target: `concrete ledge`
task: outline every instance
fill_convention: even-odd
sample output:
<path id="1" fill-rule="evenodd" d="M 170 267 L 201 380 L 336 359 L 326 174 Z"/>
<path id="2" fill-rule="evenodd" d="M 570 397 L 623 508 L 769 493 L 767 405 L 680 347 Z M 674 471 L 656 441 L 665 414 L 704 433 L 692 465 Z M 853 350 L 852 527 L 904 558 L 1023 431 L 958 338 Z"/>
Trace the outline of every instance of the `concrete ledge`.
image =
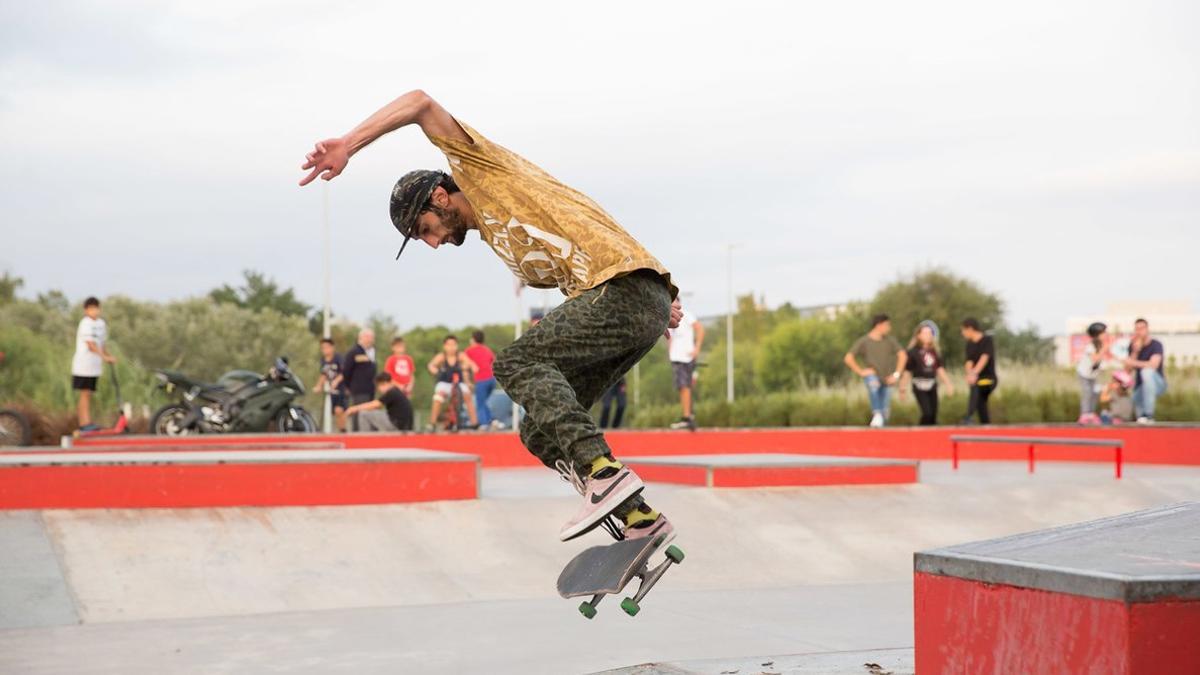
<path id="1" fill-rule="evenodd" d="M 342 449 L 346 447 L 346 443 L 331 441 L 294 441 L 282 440 L 289 436 L 276 436 L 268 443 L 230 442 L 219 436 L 200 437 L 199 442 L 193 441 L 185 442 L 181 439 L 176 443 L 148 443 L 134 442 L 123 444 L 119 440 L 112 440 L 107 444 L 85 444 L 77 445 L 74 441 L 58 446 L 44 446 L 0 448 L 0 453 L 43 452 L 117 452 L 150 451 L 171 452 L 182 451 L 221 450 L 292 450 L 315 449 Z"/>
<path id="2" fill-rule="evenodd" d="M 917 553 L 914 558 L 915 641 L 917 672 L 1074 672 L 1137 673 L 1200 672 L 1200 654 L 1195 643 L 1200 631 L 1200 502 L 1189 502 L 1056 528 Z"/>
<path id="3" fill-rule="evenodd" d="M 624 459 L 644 480 L 713 487 L 745 487 L 915 483 L 918 478 L 918 462 L 907 460 L 873 459 L 808 455 L 747 453 L 741 454 L 685 455 L 632 457 Z"/>
<path id="4" fill-rule="evenodd" d="M 1190 502 L 1007 537 L 915 553 L 914 570 L 923 573 L 1127 602 L 1148 602 L 1163 598 L 1200 599 L 1200 503 Z"/>
<path id="5" fill-rule="evenodd" d="M 0 509 L 93 508 L 144 508 L 366 504 L 394 503 L 448 499 L 473 499 L 478 497 L 480 462 L 477 456 L 419 449 L 386 449 L 363 451 L 333 450 L 268 450 L 149 452 L 73 452 L 7 453 L 0 456 Z"/>

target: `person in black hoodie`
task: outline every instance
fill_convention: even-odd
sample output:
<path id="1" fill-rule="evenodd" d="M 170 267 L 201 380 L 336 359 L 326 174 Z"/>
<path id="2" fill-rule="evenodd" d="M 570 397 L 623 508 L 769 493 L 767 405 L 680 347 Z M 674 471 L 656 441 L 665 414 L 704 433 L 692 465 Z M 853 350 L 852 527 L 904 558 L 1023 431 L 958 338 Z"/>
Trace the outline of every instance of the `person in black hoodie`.
<path id="1" fill-rule="evenodd" d="M 947 395 L 953 395 L 953 387 L 937 348 L 938 329 L 934 322 L 927 320 L 920 323 L 908 345 L 905 379 L 910 377 L 913 395 L 921 410 L 920 425 L 933 425 L 937 424 L 938 406 L 938 379 L 944 384 Z M 903 383 L 899 386 L 900 397 L 904 396 L 905 389 Z"/>
<path id="2" fill-rule="evenodd" d="M 355 406 L 375 399 L 376 356 L 374 344 L 375 336 L 371 329 L 364 329 L 359 332 L 356 344 L 347 351 L 343 358 L 343 383 L 350 397 L 350 403 Z M 358 414 L 351 415 L 347 413 L 352 431 L 359 431 Z"/>
<path id="3" fill-rule="evenodd" d="M 962 323 L 962 334 L 966 341 L 966 361 L 964 366 L 966 381 L 970 389 L 970 395 L 967 413 L 962 423 L 971 425 L 973 416 L 977 411 L 981 425 L 990 423 L 990 417 L 987 405 L 988 398 L 998 384 L 995 363 L 995 348 L 993 339 L 982 331 L 980 323 L 975 318 L 967 318 Z"/>

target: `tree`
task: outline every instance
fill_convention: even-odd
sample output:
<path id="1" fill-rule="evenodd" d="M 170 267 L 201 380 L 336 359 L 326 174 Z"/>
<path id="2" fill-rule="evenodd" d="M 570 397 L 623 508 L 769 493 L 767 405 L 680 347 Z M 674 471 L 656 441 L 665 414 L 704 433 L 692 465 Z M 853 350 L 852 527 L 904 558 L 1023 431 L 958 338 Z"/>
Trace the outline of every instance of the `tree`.
<path id="1" fill-rule="evenodd" d="M 886 313 L 891 317 L 895 336 L 904 346 L 918 323 L 927 319 L 934 321 L 940 329 L 939 346 L 944 360 L 951 364 L 963 363 L 965 344 L 960 332 L 962 319 L 973 317 L 979 320 L 985 331 L 1003 328 L 1003 303 L 997 295 L 985 291 L 974 282 L 957 276 L 942 268 L 932 268 L 895 281 L 878 291 L 870 304 L 870 314 Z"/>
<path id="2" fill-rule="evenodd" d="M 227 284 L 211 291 L 208 296 L 217 303 L 234 305 L 258 313 L 268 308 L 286 316 L 306 317 L 311 307 L 297 298 L 293 288 L 281 290 L 275 281 L 254 270 L 245 270 L 244 274 L 245 284 L 236 289 Z"/>
<path id="3" fill-rule="evenodd" d="M 366 327 L 370 329 L 375 333 L 377 345 L 390 346 L 391 340 L 400 335 L 399 327 L 394 317 L 380 310 L 375 310 L 367 317 Z"/>
<path id="4" fill-rule="evenodd" d="M 843 370 L 842 359 L 847 347 L 838 323 L 824 318 L 812 317 L 786 321 L 775 326 L 763 341 L 756 357 L 755 370 L 763 391 L 774 391 L 791 388 L 797 385 L 813 385 L 838 378 Z"/>
<path id="5" fill-rule="evenodd" d="M 52 289 L 43 293 L 39 293 L 36 300 L 37 304 L 48 310 L 64 314 L 70 312 L 70 302 L 66 295 L 60 290 Z"/>
<path id="6" fill-rule="evenodd" d="M 1053 337 L 1042 337 L 1034 326 L 1030 325 L 1025 328 L 1015 332 L 1005 326 L 996 330 L 995 335 L 998 357 L 1026 364 L 1052 364 L 1054 360 L 1055 347 Z"/>
<path id="7" fill-rule="evenodd" d="M 19 277 L 13 276 L 6 271 L 0 278 L 0 305 L 6 304 L 15 300 L 16 295 L 16 291 L 24 285 L 24 280 Z"/>

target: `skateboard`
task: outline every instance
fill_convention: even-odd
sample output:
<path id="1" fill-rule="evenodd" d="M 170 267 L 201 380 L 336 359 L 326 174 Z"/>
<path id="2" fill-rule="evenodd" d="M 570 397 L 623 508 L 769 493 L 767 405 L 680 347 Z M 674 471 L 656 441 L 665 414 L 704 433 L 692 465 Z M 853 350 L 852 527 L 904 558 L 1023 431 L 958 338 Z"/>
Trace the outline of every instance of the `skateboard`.
<path id="1" fill-rule="evenodd" d="M 640 612 L 640 602 L 672 565 L 681 563 L 685 552 L 673 545 L 665 547 L 666 560 L 651 569 L 648 564 L 649 559 L 663 542 L 664 535 L 642 539 L 621 541 L 608 545 L 588 548 L 573 558 L 562 571 L 557 582 L 558 593 L 564 598 L 593 596 L 579 605 L 579 612 L 590 620 L 596 615 L 596 607 L 605 595 L 621 592 L 635 576 L 641 580 L 635 596 L 622 599 L 621 607 L 630 617 Z"/>

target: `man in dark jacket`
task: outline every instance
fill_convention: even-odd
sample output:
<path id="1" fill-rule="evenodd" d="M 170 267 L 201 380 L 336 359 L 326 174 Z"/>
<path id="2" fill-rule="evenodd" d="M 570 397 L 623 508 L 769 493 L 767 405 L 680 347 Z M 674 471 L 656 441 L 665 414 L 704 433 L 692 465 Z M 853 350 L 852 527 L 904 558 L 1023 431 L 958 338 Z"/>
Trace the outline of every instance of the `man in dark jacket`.
<path id="1" fill-rule="evenodd" d="M 374 344 L 375 336 L 372 330 L 364 329 L 359 332 L 357 342 L 343 357 L 343 384 L 348 392 L 352 406 L 374 400 L 375 392 L 376 361 Z M 350 416 L 350 430 L 359 431 L 358 416 L 355 414 Z"/>

